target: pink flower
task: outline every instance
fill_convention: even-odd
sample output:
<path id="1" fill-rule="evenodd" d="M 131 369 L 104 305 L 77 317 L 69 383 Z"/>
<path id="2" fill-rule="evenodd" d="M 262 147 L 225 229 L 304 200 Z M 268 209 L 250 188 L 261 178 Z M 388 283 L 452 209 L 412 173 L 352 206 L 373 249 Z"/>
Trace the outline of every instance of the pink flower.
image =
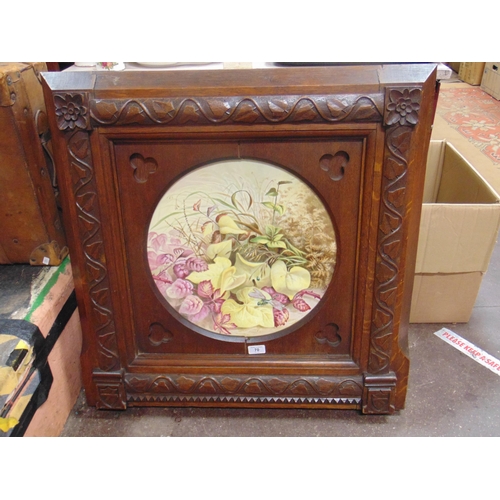
<path id="1" fill-rule="evenodd" d="M 179 311 L 182 315 L 188 316 L 191 321 L 198 322 L 203 320 L 209 315 L 210 311 L 209 307 L 198 297 L 193 295 L 188 295 L 180 306 Z"/>
<path id="2" fill-rule="evenodd" d="M 168 238 L 166 234 L 162 234 L 158 235 L 155 231 L 148 234 L 148 242 L 150 247 L 157 253 L 168 253 Z"/>
<path id="3" fill-rule="evenodd" d="M 220 313 L 222 305 L 225 299 L 221 298 L 220 289 L 214 290 L 213 286 L 210 280 L 205 280 L 200 282 L 198 286 L 198 295 L 203 298 L 209 299 L 208 305 L 212 311 L 216 313 Z"/>
<path id="4" fill-rule="evenodd" d="M 175 275 L 179 278 L 183 279 L 187 277 L 187 276 L 192 272 L 186 268 L 185 262 L 181 262 L 176 264 L 175 264 L 173 268 Z"/>
<path id="5" fill-rule="evenodd" d="M 190 318 L 193 321 L 197 322 L 201 321 L 207 317 L 209 315 L 210 311 L 209 307 L 206 305 L 204 305 L 197 314 L 191 315 Z"/>
<path id="6" fill-rule="evenodd" d="M 302 312 L 304 312 L 310 310 L 311 308 L 305 301 L 302 297 L 305 295 L 308 295 L 317 299 L 321 299 L 321 296 L 314 292 L 313 292 L 306 290 L 302 290 L 295 295 L 292 300 L 292 303 L 294 307 Z"/>
<path id="7" fill-rule="evenodd" d="M 157 256 L 156 252 L 150 251 L 147 252 L 149 266 L 152 271 L 154 271 L 159 265 L 157 262 Z"/>
<path id="8" fill-rule="evenodd" d="M 148 247 L 158 254 L 170 254 L 173 258 L 175 260 L 182 257 L 187 257 L 194 252 L 188 248 L 182 246 L 181 241 L 177 238 L 163 234 L 158 234 L 152 231 L 148 236 Z"/>
<path id="9" fill-rule="evenodd" d="M 169 286 L 172 282 L 170 277 L 166 271 L 166 270 L 155 276 L 153 276 L 153 278 L 160 292 L 164 295 L 166 294 L 166 291 Z"/>
<path id="10" fill-rule="evenodd" d="M 231 319 L 229 314 L 223 314 L 219 312 L 216 315 L 214 319 L 214 328 L 222 334 L 231 335 L 231 332 L 227 328 L 237 328 L 237 324 L 231 323 Z"/>
<path id="11" fill-rule="evenodd" d="M 198 288 L 198 293 L 200 297 L 207 298 L 211 298 L 214 291 L 213 286 L 210 280 L 204 280 L 199 283 Z"/>
<path id="12" fill-rule="evenodd" d="M 178 278 L 185 278 L 192 272 L 202 272 L 208 270 L 208 265 L 203 259 L 196 257 L 192 256 L 181 260 L 174 265 L 174 272 Z"/>
<path id="13" fill-rule="evenodd" d="M 208 266 L 207 262 L 200 258 L 191 256 L 186 261 L 186 266 L 190 271 L 201 272 L 208 270 Z"/>
<path id="14" fill-rule="evenodd" d="M 275 327 L 284 326 L 287 322 L 289 318 L 289 313 L 288 309 L 284 308 L 280 310 L 278 309 L 273 308 L 274 321 L 274 325 Z"/>
<path id="15" fill-rule="evenodd" d="M 308 311 L 310 308 L 310 306 L 301 298 L 294 298 L 292 302 L 293 306 L 297 309 L 302 312 Z"/>
<path id="16" fill-rule="evenodd" d="M 148 251 L 148 261 L 150 269 L 153 271 L 159 267 L 174 261 L 174 257 L 170 254 L 157 254 L 152 251 Z"/>
<path id="17" fill-rule="evenodd" d="M 166 295 L 173 299 L 179 299 L 184 298 L 191 294 L 193 290 L 193 284 L 190 282 L 182 279 L 178 279 L 170 285 L 166 290 Z"/>
<path id="18" fill-rule="evenodd" d="M 179 312 L 184 315 L 191 316 L 198 314 L 204 306 L 204 302 L 197 296 L 193 295 L 188 295 L 184 300 L 179 309 Z"/>
<path id="19" fill-rule="evenodd" d="M 262 290 L 266 292 L 270 295 L 272 299 L 277 301 L 285 305 L 289 303 L 290 301 L 288 297 L 286 295 L 276 292 L 273 287 L 263 287 Z"/>

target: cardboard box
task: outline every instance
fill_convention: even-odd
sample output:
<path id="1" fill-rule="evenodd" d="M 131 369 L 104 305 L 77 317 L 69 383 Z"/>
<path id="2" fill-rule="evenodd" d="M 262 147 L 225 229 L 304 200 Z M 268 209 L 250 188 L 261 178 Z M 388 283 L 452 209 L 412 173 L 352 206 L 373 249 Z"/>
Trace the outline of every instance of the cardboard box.
<path id="1" fill-rule="evenodd" d="M 482 80 L 485 63 L 483 62 L 461 62 L 458 75 L 461 80 L 471 85 L 480 85 Z"/>
<path id="2" fill-rule="evenodd" d="M 451 78 L 453 72 L 451 68 L 445 64 L 441 63 L 439 63 L 437 69 L 437 77 L 436 75 L 437 80 L 446 80 Z"/>
<path id="3" fill-rule="evenodd" d="M 489 94 L 496 99 L 500 100 L 500 63 L 485 63 L 485 66 L 481 83 L 481 89 Z"/>
<path id="4" fill-rule="evenodd" d="M 468 322 L 478 293 L 482 278 L 488 267 L 491 255 L 496 243 L 500 222 L 500 197 L 470 163 L 450 144 L 450 143 L 444 141 L 431 141 L 428 157 L 413 292 L 410 319 L 410 323 L 457 323 Z"/>

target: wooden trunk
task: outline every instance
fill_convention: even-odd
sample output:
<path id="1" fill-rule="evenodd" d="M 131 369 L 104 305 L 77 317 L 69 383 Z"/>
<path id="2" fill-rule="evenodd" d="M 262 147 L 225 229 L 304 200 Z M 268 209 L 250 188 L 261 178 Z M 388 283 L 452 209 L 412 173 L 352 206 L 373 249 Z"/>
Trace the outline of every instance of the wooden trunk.
<path id="1" fill-rule="evenodd" d="M 45 63 L 0 63 L 0 264 L 59 265 L 68 252 L 57 202 L 57 189 L 51 154 L 50 136 L 39 72 L 47 70 Z"/>
<path id="2" fill-rule="evenodd" d="M 118 410 L 139 405 L 339 408 L 358 409 L 368 414 L 390 414 L 404 407 L 408 375 L 407 332 L 426 160 L 437 91 L 435 65 L 375 65 L 371 66 L 158 72 L 72 72 L 44 74 L 44 89 L 62 193 L 65 218 L 84 336 L 83 375 L 88 404 Z"/>

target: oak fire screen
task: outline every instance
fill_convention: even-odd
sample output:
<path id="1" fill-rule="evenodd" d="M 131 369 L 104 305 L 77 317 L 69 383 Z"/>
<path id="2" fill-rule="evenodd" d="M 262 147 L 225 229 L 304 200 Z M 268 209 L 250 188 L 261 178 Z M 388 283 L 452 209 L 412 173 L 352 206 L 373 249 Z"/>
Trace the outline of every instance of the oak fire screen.
<path id="1" fill-rule="evenodd" d="M 44 74 L 44 89 L 63 201 L 64 222 L 67 233 L 84 336 L 82 359 L 85 389 L 89 404 L 105 409 L 121 409 L 137 405 L 350 408 L 369 413 L 391 413 L 404 407 L 409 364 L 406 339 L 427 150 L 436 97 L 435 65 L 404 65 L 139 72 L 69 72 Z"/>

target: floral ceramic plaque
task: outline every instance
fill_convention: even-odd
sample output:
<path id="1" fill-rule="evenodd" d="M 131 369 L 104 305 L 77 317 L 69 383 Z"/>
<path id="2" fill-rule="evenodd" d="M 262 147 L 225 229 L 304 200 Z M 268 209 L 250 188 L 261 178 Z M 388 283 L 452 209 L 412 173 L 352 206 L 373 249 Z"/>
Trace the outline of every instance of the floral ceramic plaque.
<path id="1" fill-rule="evenodd" d="M 336 260 L 336 237 L 331 220 L 322 202 L 306 183 L 282 168 L 262 162 L 247 160 L 233 160 L 213 163 L 196 169 L 180 179 L 164 194 L 153 214 L 148 233 L 148 261 L 155 284 L 169 305 L 190 322 L 207 331 L 224 336 L 253 337 L 272 334 L 290 327 L 302 319 L 318 305 L 332 278 Z"/>

